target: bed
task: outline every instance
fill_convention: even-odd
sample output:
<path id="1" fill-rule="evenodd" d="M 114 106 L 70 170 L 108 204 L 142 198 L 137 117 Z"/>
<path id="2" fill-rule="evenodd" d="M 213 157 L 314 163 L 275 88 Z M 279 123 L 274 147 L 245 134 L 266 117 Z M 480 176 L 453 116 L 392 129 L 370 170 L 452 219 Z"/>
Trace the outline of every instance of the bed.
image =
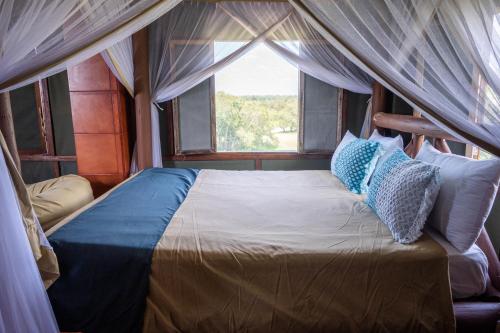
<path id="1" fill-rule="evenodd" d="M 142 201 L 141 197 L 159 198 L 174 179 L 167 169 L 148 169 L 58 224 L 47 233 L 60 261 L 61 278 L 48 290 L 61 330 L 92 332 L 108 331 L 181 332 L 274 332 L 389 331 L 454 332 L 454 320 L 446 251 L 427 234 L 414 244 L 402 245 L 394 242 L 387 228 L 363 201 L 363 197 L 347 191 L 337 178 L 326 171 L 230 171 L 200 170 L 180 192 L 177 187 L 175 209 L 158 210 L 160 215 L 169 210 L 168 214 L 159 219 L 165 223 L 164 231 L 154 233 L 157 241 L 153 247 L 143 248 L 133 241 L 136 233 L 130 232 L 130 222 L 109 218 L 99 218 L 99 209 L 106 210 L 116 200 L 127 204 L 120 209 L 138 212 L 137 204 L 148 212 L 135 214 L 135 219 L 141 219 L 141 214 L 150 217 L 155 200 Z M 122 257 L 110 256 L 109 263 L 94 250 L 97 244 L 85 224 L 126 223 L 128 242 L 115 245 L 120 251 L 106 245 L 114 230 L 99 225 L 99 246 Z M 138 259 L 139 264 L 134 267 L 138 252 L 150 254 L 150 260 Z M 83 276 L 87 277 L 80 291 L 76 281 Z M 141 279 L 127 271 L 141 269 Z M 135 191 L 124 191 L 130 183 Z M 121 262 L 120 277 L 115 265 Z M 144 290 L 144 275 L 149 281 Z M 140 231 L 137 236 L 148 235 Z"/>

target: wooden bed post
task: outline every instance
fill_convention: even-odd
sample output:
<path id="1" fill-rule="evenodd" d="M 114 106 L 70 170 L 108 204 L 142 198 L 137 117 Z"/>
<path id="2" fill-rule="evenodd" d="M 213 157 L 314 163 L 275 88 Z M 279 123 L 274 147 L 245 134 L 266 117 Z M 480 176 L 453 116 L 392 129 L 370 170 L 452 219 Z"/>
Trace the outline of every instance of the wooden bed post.
<path id="1" fill-rule="evenodd" d="M 386 106 L 386 100 L 385 87 L 381 84 L 379 82 L 375 81 L 373 85 L 372 99 L 371 102 L 372 103 L 371 112 L 370 133 L 371 134 L 375 128 L 377 128 L 374 123 L 373 118 L 376 114 L 381 112 L 385 112 Z"/>
<path id="2" fill-rule="evenodd" d="M 410 153 L 412 158 L 415 158 L 419 151 L 426 137 L 423 135 L 412 133 L 411 146 Z M 423 85 L 424 75 L 424 61 L 421 55 L 417 57 L 416 72 L 417 70 L 416 76 L 416 80 L 418 84 Z M 416 109 L 413 109 L 413 117 L 421 118 L 422 116 L 421 112 Z M 443 147 L 444 147 L 444 142 Z"/>
<path id="3" fill-rule="evenodd" d="M 20 170 L 20 162 L 15 135 L 14 128 L 12 110 L 10 100 L 10 95 L 8 92 L 0 93 L 0 130 L 3 134 L 8 148 L 11 155 L 15 163 L 18 170 Z"/>
<path id="4" fill-rule="evenodd" d="M 148 28 L 146 27 L 132 35 L 133 52 L 134 74 L 134 93 L 136 124 L 136 137 L 137 161 L 138 169 L 141 170 L 152 166 L 152 149 L 151 126 L 151 101 L 149 79 L 149 59 L 148 36 Z"/>
<path id="5" fill-rule="evenodd" d="M 347 105 L 348 100 L 347 99 L 347 92 L 343 89 L 338 89 L 337 112 L 337 130 L 336 135 L 337 133 L 336 143 L 337 147 L 339 145 L 343 137 L 347 131 L 347 115 L 348 117 L 347 110 L 348 106 Z"/>

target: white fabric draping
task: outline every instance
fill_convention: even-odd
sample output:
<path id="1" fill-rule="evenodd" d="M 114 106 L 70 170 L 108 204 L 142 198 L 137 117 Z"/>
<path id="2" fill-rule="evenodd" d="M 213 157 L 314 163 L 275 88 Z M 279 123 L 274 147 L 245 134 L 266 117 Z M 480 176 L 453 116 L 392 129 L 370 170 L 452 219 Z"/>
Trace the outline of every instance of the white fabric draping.
<path id="1" fill-rule="evenodd" d="M 176 5 L 180 0 L 53 0 L 2 0 L 0 4 L 0 92 L 14 89 L 48 76 L 55 74 L 100 52 L 152 22 Z"/>
<path id="2" fill-rule="evenodd" d="M 150 32 L 150 64 L 153 96 L 156 102 L 166 101 L 178 96 L 209 77 L 247 52 L 258 42 L 264 42 L 273 50 L 308 74 L 335 86 L 362 93 L 371 93 L 371 78 L 361 71 L 336 50 L 294 11 L 288 3 L 254 2 L 220 2 L 213 4 L 186 1 L 152 24 Z M 247 41 L 241 46 L 228 50 L 223 47 L 213 48 L 216 41 Z"/>
<path id="3" fill-rule="evenodd" d="M 1 278 L 0 287 L 0 332 L 59 332 L 56 321 L 34 258 L 24 228 L 19 207 L 16 198 L 16 194 L 6 165 L 4 155 L 0 149 L 0 202 L 2 206 L 0 210 L 0 274 Z"/>
<path id="4" fill-rule="evenodd" d="M 133 57 L 132 38 L 130 36 L 112 46 L 101 53 L 104 60 L 117 79 L 120 81 L 127 90 L 131 96 L 134 96 L 134 72 Z"/>
<path id="5" fill-rule="evenodd" d="M 318 79 L 337 87 L 364 94 L 371 94 L 373 79 L 349 61 L 339 52 L 335 49 L 287 3 L 281 3 L 259 2 L 255 3 L 247 2 L 228 2 L 220 2 L 219 7 L 229 15 L 252 35 L 256 37 L 256 31 L 261 31 L 272 22 L 276 22 L 283 13 L 292 11 L 288 19 L 267 35 L 265 43 L 268 47 L 305 73 Z M 286 41 L 294 41 L 291 43 Z"/>
<path id="6" fill-rule="evenodd" d="M 498 10 L 500 2 L 496 0 L 473 1 L 427 0 L 344 1 L 326 0 L 322 1 L 304 0 L 289 0 L 311 25 L 321 33 L 324 38 L 356 64 L 420 111 L 431 120 L 457 137 L 491 151 L 500 152 L 500 15 Z"/>
<path id="7" fill-rule="evenodd" d="M 230 2 L 206 3 L 195 1 L 185 1 L 150 26 L 150 84 L 152 100 L 152 137 L 154 166 L 161 166 L 161 151 L 159 135 L 157 108 L 156 104 L 175 98 L 205 80 L 243 55 L 259 43 L 263 43 L 305 73 L 338 87 L 361 93 L 371 93 L 372 79 L 337 51 L 299 15 L 288 3 L 253 2 Z M 109 49 L 103 55 L 117 77 L 127 86 L 132 86 L 133 76 L 126 73 L 133 73 L 133 63 L 130 37 Z M 137 170 L 133 160 L 131 170 Z"/>

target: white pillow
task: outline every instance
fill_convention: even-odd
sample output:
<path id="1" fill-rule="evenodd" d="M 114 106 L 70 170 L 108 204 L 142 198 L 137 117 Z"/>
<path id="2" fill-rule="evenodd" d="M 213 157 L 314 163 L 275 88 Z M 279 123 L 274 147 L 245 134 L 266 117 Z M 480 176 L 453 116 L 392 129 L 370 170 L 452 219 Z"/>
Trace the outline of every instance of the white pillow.
<path id="1" fill-rule="evenodd" d="M 347 131 L 342 140 L 339 144 L 335 150 L 331 160 L 331 171 L 334 176 L 335 174 L 335 170 L 334 166 L 339 154 L 344 147 L 351 142 L 357 139 L 358 138 L 349 131 Z"/>
<path id="2" fill-rule="evenodd" d="M 468 250 L 476 241 L 494 203 L 500 180 L 500 159 L 483 160 L 479 161 L 452 154 L 441 153 L 426 141 L 415 159 L 439 166 L 442 183 L 439 194 L 427 223 L 436 229 L 457 249 L 462 253 Z"/>
<path id="3" fill-rule="evenodd" d="M 378 160 L 375 169 L 383 163 L 395 150 L 399 148 L 399 149 L 404 150 L 404 146 L 403 141 L 401 135 L 396 136 L 395 138 L 382 136 L 376 128 L 371 135 L 368 140 L 377 142 L 381 144 L 384 152 Z"/>

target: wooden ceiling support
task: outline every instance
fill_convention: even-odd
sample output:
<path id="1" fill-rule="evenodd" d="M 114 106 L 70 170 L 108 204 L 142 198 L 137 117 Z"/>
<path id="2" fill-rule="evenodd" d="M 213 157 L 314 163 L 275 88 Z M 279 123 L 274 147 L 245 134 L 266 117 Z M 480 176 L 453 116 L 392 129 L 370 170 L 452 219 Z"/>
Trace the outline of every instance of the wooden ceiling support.
<path id="1" fill-rule="evenodd" d="M 136 125 L 136 136 L 137 164 L 140 170 L 153 166 L 152 149 L 151 126 L 151 98 L 149 81 L 149 67 L 148 28 L 146 27 L 132 35 L 134 72 L 134 93 Z"/>
<path id="2" fill-rule="evenodd" d="M 20 162 L 15 135 L 13 119 L 11 104 L 10 99 L 10 95 L 8 92 L 0 93 L 0 129 L 5 139 L 7 146 L 12 157 L 15 163 L 18 170 L 20 170 Z"/>

